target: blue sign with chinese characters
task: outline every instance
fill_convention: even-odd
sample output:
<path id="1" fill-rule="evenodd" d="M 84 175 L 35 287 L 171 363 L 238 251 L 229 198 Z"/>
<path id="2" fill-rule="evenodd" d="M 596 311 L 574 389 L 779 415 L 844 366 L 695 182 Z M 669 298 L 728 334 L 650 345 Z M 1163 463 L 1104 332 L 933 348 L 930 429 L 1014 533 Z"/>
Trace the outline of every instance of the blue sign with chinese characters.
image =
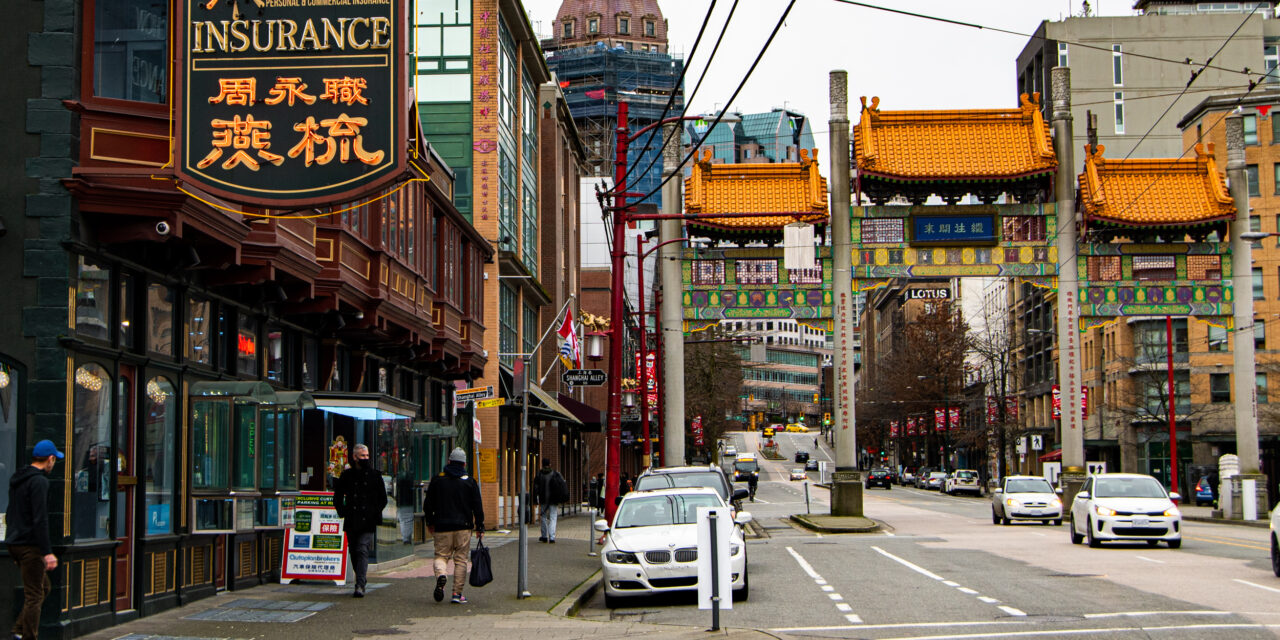
<path id="1" fill-rule="evenodd" d="M 997 240 L 996 217 L 992 215 L 983 215 L 951 215 L 939 216 L 917 215 L 911 217 L 911 233 L 910 244 L 994 244 Z"/>

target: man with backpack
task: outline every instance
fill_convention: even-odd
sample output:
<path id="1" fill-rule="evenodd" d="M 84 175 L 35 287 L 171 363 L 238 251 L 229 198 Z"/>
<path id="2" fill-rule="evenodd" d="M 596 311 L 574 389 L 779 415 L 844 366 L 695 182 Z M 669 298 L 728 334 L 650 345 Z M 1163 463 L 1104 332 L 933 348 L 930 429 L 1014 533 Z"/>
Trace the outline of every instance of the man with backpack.
<path id="1" fill-rule="evenodd" d="M 436 602 L 443 602 L 447 567 L 449 560 L 454 562 L 452 604 L 469 604 L 462 592 L 466 583 L 472 530 L 479 536 L 483 536 L 484 516 L 481 496 L 478 483 L 465 472 L 467 453 L 461 447 L 451 450 L 445 469 L 428 483 L 424 504 L 425 520 L 434 542 L 434 569 L 437 577 L 433 597 Z"/>
<path id="2" fill-rule="evenodd" d="M 569 501 L 569 492 L 567 483 L 561 474 L 553 469 L 550 460 L 544 459 L 542 467 L 535 477 L 533 484 L 533 499 L 541 508 L 540 518 L 541 534 L 538 542 L 555 543 L 559 506 Z"/>

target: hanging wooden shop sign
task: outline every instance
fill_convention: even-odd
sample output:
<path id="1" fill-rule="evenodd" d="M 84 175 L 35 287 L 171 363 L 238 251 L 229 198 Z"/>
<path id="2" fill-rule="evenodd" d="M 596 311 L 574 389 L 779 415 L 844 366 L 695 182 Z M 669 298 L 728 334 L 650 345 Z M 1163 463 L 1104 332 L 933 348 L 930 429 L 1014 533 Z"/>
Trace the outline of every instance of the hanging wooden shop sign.
<path id="1" fill-rule="evenodd" d="M 176 46 L 179 56 L 175 111 L 174 170 L 179 179 L 228 201 L 272 208 L 295 208 L 347 201 L 379 188 L 405 170 L 408 110 L 405 89 L 406 14 L 403 0 L 180 0 Z"/>

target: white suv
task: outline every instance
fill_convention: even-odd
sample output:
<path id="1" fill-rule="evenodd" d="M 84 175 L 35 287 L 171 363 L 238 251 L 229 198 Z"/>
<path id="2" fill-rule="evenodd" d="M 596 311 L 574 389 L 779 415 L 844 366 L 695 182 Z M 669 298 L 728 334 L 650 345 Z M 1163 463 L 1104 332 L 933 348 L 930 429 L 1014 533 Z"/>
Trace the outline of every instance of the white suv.
<path id="1" fill-rule="evenodd" d="M 1181 499 L 1178 493 L 1168 493 L 1156 479 L 1148 475 L 1116 473 L 1091 475 L 1075 496 L 1071 509 L 1070 537 L 1073 543 L 1078 544 L 1087 537 L 1090 547 L 1099 547 L 1104 540 L 1120 541 L 1124 540 L 1145 541 L 1152 547 L 1164 540 L 1172 550 L 1181 547 L 1181 515 L 1174 501 Z"/>

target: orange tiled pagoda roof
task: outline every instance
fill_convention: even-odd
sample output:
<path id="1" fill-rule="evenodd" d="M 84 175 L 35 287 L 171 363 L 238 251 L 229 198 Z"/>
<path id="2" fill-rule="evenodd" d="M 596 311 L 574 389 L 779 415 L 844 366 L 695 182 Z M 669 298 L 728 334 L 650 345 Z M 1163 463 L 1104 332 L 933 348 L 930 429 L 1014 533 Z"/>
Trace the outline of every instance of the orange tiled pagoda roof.
<path id="1" fill-rule="evenodd" d="M 1190 226 L 1234 218 L 1236 209 L 1227 189 L 1224 174 L 1218 171 L 1211 142 L 1206 151 L 1205 144 L 1196 144 L 1196 158 L 1154 159 L 1107 159 L 1103 157 L 1105 146 L 1099 145 L 1096 150 L 1086 144 L 1085 151 L 1087 156 L 1084 172 L 1079 175 L 1080 203 L 1085 220 L 1125 226 Z"/>
<path id="2" fill-rule="evenodd" d="M 860 120 L 854 130 L 856 166 L 861 174 L 905 181 L 976 181 L 1013 179 L 1053 172 L 1057 164 L 1049 131 L 1040 112 L 1038 94 L 1022 94 L 1020 107 L 1016 109 L 947 110 L 927 111 L 879 111 L 879 97 L 873 97 L 869 108 L 863 96 Z"/>
<path id="3" fill-rule="evenodd" d="M 788 163 L 712 164 L 712 149 L 707 148 L 692 168 L 690 177 L 685 180 L 685 210 L 686 214 L 757 213 L 770 215 L 693 219 L 689 224 L 732 230 L 778 230 L 793 222 L 825 223 L 828 218 L 827 181 L 820 175 L 816 150 L 800 149 L 800 163 Z"/>

